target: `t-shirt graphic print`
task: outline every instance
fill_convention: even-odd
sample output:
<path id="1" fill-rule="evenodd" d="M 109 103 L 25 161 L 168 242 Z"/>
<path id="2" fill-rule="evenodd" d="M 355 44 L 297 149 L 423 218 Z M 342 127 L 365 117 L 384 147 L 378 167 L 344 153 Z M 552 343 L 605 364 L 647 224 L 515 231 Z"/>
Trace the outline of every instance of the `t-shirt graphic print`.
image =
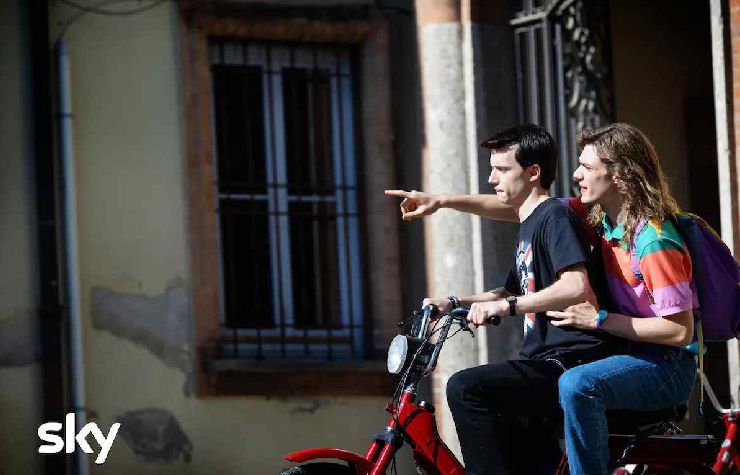
<path id="1" fill-rule="evenodd" d="M 516 268 L 518 272 L 518 279 L 520 286 L 520 294 L 524 295 L 535 292 L 535 277 L 533 265 L 533 255 L 531 242 L 523 241 L 519 241 L 516 254 Z M 523 322 L 523 330 L 525 335 L 534 327 L 535 321 L 535 313 L 526 313 Z"/>

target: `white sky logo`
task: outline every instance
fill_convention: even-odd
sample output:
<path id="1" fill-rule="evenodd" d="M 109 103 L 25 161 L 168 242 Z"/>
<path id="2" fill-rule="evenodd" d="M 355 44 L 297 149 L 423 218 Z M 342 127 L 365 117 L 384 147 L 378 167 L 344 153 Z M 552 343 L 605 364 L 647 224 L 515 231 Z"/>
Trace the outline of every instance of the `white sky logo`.
<path id="1" fill-rule="evenodd" d="M 100 451 L 95 460 L 96 465 L 104 463 L 112 446 L 121 424 L 117 423 L 112 424 L 107 437 L 105 436 L 96 423 L 91 422 L 83 426 L 81 430 L 76 433 L 75 417 L 75 413 L 68 413 L 65 417 L 65 422 L 64 426 L 59 422 L 50 422 L 42 424 L 38 429 L 38 435 L 41 440 L 50 443 L 40 445 L 38 452 L 44 454 L 58 453 L 65 449 L 66 453 L 70 453 L 74 452 L 76 443 L 87 454 L 94 453 L 86 439 L 89 434 L 92 434 L 97 442 L 100 446 Z M 65 439 L 53 433 L 61 430 L 65 427 Z"/>

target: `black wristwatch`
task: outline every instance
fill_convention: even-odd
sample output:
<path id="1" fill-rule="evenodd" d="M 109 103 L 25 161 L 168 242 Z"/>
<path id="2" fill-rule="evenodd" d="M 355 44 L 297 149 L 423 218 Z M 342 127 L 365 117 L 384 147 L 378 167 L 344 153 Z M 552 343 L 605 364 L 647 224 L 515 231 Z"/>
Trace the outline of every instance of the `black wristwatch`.
<path id="1" fill-rule="evenodd" d="M 451 309 L 453 310 L 459 307 L 460 307 L 460 299 L 453 295 L 450 295 L 448 298 L 451 304 Z"/>
<path id="2" fill-rule="evenodd" d="M 516 309 L 517 297 L 513 295 L 512 296 L 508 296 L 505 300 L 509 303 L 509 315 L 511 316 L 515 316 L 516 314 Z"/>

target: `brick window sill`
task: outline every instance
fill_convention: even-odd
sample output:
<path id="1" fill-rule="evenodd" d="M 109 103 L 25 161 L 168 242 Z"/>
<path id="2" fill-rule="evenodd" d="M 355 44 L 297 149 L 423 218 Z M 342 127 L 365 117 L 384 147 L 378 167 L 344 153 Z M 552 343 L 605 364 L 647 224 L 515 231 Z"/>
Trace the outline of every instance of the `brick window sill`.
<path id="1" fill-rule="evenodd" d="M 204 363 L 203 376 L 207 384 L 203 396 L 268 396 L 272 397 L 309 396 L 380 396 L 391 397 L 397 382 L 397 376 L 388 373 L 384 361 L 300 362 L 259 362 L 240 360 L 211 360 Z"/>

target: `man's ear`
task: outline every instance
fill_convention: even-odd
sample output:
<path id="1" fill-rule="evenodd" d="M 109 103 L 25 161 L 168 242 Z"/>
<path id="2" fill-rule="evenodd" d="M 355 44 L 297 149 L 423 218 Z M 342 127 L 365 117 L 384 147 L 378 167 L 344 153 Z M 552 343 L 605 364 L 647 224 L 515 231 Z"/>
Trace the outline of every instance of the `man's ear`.
<path id="1" fill-rule="evenodd" d="M 532 183 L 540 179 L 541 175 L 541 169 L 540 165 L 536 164 L 529 166 L 529 170 L 530 175 L 529 180 Z"/>

